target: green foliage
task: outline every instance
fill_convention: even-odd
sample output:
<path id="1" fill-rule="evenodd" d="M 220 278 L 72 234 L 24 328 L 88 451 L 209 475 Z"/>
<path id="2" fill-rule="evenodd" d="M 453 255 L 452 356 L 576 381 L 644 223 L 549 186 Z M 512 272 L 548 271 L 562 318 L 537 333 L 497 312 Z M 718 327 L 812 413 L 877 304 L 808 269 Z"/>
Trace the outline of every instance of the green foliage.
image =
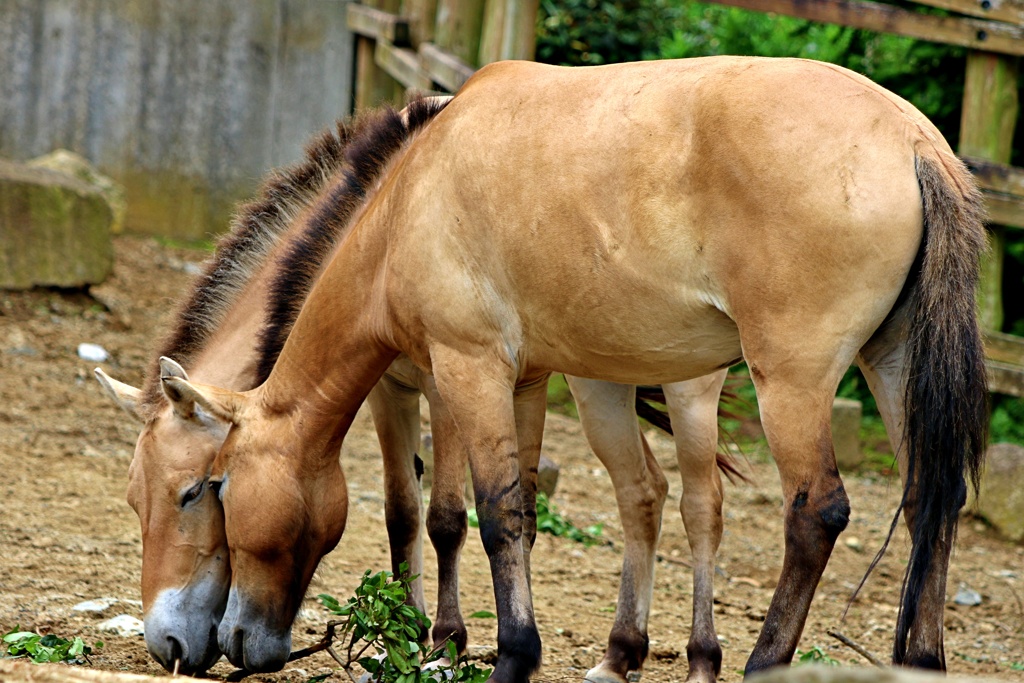
<path id="1" fill-rule="evenodd" d="M 1016 671 L 1024 671 L 1024 662 L 1012 662 L 1008 665 L 1010 669 Z"/>
<path id="2" fill-rule="evenodd" d="M 88 662 L 88 655 L 92 654 L 94 648 L 98 649 L 103 647 L 103 643 L 97 640 L 92 647 L 85 644 L 82 638 L 76 636 L 71 641 L 53 634 L 42 635 L 29 631 L 21 631 L 20 626 L 16 626 L 2 637 L 6 648 L 5 658 L 28 658 L 36 664 L 65 662 L 75 664 L 82 664 Z"/>
<path id="3" fill-rule="evenodd" d="M 821 664 L 829 666 L 839 666 L 842 664 L 837 660 L 833 659 L 818 646 L 814 646 L 808 652 L 803 652 L 798 649 L 795 654 L 798 665 L 809 664 Z"/>
<path id="4" fill-rule="evenodd" d="M 537 516 L 537 529 L 539 533 L 546 533 L 556 536 L 570 539 L 582 543 L 587 547 L 608 543 L 601 536 L 603 529 L 603 524 L 597 524 L 581 529 L 577 527 L 555 510 L 545 493 L 538 492 L 536 504 Z"/>
<path id="5" fill-rule="evenodd" d="M 430 627 L 430 620 L 416 608 L 406 603 L 414 576 L 408 575 L 408 564 L 402 563 L 400 576 L 395 578 L 391 572 L 383 571 L 374 574 L 367 569 L 353 597 L 343 604 L 329 594 L 318 595 L 322 604 L 332 613 L 343 618 L 339 631 L 341 638 L 348 639 L 348 665 L 357 661 L 370 675 L 370 680 L 376 683 L 419 683 L 429 681 L 452 681 L 456 683 L 484 683 L 490 674 L 490 670 L 480 668 L 459 657 L 455 644 L 447 639 L 429 652 L 423 653 L 420 643 L 426 640 Z M 436 668 L 424 671 L 424 667 L 435 662 Z M 442 662 L 447 655 L 448 663 Z"/>
<path id="6" fill-rule="evenodd" d="M 990 439 L 994 442 L 1008 442 L 1020 444 L 1024 444 L 1024 400 L 1007 396 L 996 395 L 992 396 L 992 409 L 990 425 Z"/>
<path id="7" fill-rule="evenodd" d="M 666 0 L 541 0 L 537 27 L 537 60 L 546 63 L 568 65 L 596 65 L 654 58 L 658 56 L 659 38 L 681 12 L 679 3 Z"/>
<path id="8" fill-rule="evenodd" d="M 578 412 L 573 397 L 563 374 L 558 373 L 550 376 L 548 383 L 547 394 L 547 407 L 549 411 L 568 416 L 574 418 L 578 418 Z"/>
<path id="9" fill-rule="evenodd" d="M 672 28 L 662 34 L 659 56 L 663 58 L 692 57 L 722 54 L 753 55 L 773 57 L 799 57 L 835 63 L 863 74 L 913 103 L 935 123 L 954 147 L 958 138 L 960 109 L 964 84 L 964 49 L 904 37 L 715 5 L 685 3 Z"/>

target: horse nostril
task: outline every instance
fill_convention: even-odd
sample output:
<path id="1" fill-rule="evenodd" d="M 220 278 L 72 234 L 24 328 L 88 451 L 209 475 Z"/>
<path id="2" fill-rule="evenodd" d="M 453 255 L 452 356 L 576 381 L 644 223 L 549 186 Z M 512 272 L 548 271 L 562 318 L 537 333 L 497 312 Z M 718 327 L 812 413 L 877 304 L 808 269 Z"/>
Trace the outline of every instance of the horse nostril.
<path id="1" fill-rule="evenodd" d="M 183 658 L 183 648 L 179 640 L 172 636 L 168 636 L 167 638 L 170 648 L 170 655 L 168 663 L 171 667 L 176 667 L 175 663 Z"/>
<path id="2" fill-rule="evenodd" d="M 236 666 L 240 668 L 244 668 L 244 654 L 243 650 L 244 632 L 241 628 L 236 628 L 232 630 L 228 647 L 225 653 L 230 661 Z"/>

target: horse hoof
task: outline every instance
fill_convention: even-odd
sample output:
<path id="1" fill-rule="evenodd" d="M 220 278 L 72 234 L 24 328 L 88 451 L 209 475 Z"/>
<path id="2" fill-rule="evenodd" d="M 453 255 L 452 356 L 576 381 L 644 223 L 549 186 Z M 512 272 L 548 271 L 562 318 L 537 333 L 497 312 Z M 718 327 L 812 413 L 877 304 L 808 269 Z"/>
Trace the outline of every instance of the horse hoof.
<path id="1" fill-rule="evenodd" d="M 640 681 L 641 671 L 629 671 L 625 678 L 613 671 L 599 665 L 587 672 L 583 683 L 637 683 Z"/>

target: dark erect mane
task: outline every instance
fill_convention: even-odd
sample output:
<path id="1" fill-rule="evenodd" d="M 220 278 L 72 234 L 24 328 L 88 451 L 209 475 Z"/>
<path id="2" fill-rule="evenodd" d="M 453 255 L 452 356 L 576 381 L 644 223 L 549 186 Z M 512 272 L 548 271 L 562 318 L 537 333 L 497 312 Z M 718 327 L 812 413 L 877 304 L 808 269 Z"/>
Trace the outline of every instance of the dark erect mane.
<path id="1" fill-rule="evenodd" d="M 390 109 L 364 114 L 350 125 L 338 121 L 335 131 L 328 130 L 315 137 L 307 146 L 304 160 L 298 164 L 269 172 L 255 199 L 240 206 L 232 222 L 231 231 L 220 240 L 214 256 L 194 282 L 190 293 L 180 304 L 172 331 L 167 335 L 148 370 L 143 395 L 143 410 L 150 416 L 165 402 L 160 386 L 159 355 L 173 358 L 188 370 L 251 278 L 259 271 L 300 213 L 319 202 L 312 219 L 277 265 L 279 271 L 273 282 L 266 326 L 257 341 L 259 383 L 267 377 L 323 261 L 342 234 L 351 217 L 390 160 L 410 136 L 424 126 L 448 101 L 419 100 L 409 105 L 405 118 Z M 335 180 L 343 167 L 346 171 L 340 181 Z"/>
<path id="2" fill-rule="evenodd" d="M 216 330 L 224 314 L 236 300 L 247 282 L 254 276 L 288 228 L 293 218 L 318 195 L 344 163 L 345 151 L 350 135 L 348 128 L 340 121 L 335 132 L 328 129 L 317 136 L 307 145 L 304 160 L 296 165 L 271 171 L 264 180 L 256 198 L 240 206 L 232 220 L 231 231 L 221 238 L 215 253 L 201 274 L 195 278 L 190 294 L 182 301 L 175 317 L 175 326 L 159 347 L 160 351 L 147 372 L 143 395 L 143 409 L 150 415 L 163 404 L 164 398 L 160 388 L 159 356 L 168 356 L 188 368 Z"/>
<path id="3" fill-rule="evenodd" d="M 357 119 L 345 156 L 343 178 L 323 193 L 301 236 L 292 243 L 280 261 L 271 287 L 265 328 L 261 332 L 257 350 L 258 356 L 257 380 L 261 385 L 270 374 L 303 304 L 327 259 L 346 232 L 353 215 L 363 204 L 370 191 L 408 140 L 444 108 L 448 100 L 416 100 L 406 108 L 404 117 L 389 107 Z"/>

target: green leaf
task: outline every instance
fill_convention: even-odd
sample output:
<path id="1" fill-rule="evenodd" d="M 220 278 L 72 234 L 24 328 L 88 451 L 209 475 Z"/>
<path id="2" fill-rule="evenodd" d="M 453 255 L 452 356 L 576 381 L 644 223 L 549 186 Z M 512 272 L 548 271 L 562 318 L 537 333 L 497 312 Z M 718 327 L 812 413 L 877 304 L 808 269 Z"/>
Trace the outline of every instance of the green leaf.
<path id="1" fill-rule="evenodd" d="M 469 615 L 469 618 L 496 619 L 496 615 L 492 612 L 485 610 L 480 610 L 473 613 Z"/>
<path id="2" fill-rule="evenodd" d="M 11 643 L 31 637 L 38 637 L 35 633 L 23 631 L 17 632 L 12 632 L 7 634 L 3 637 L 4 642 Z"/>

